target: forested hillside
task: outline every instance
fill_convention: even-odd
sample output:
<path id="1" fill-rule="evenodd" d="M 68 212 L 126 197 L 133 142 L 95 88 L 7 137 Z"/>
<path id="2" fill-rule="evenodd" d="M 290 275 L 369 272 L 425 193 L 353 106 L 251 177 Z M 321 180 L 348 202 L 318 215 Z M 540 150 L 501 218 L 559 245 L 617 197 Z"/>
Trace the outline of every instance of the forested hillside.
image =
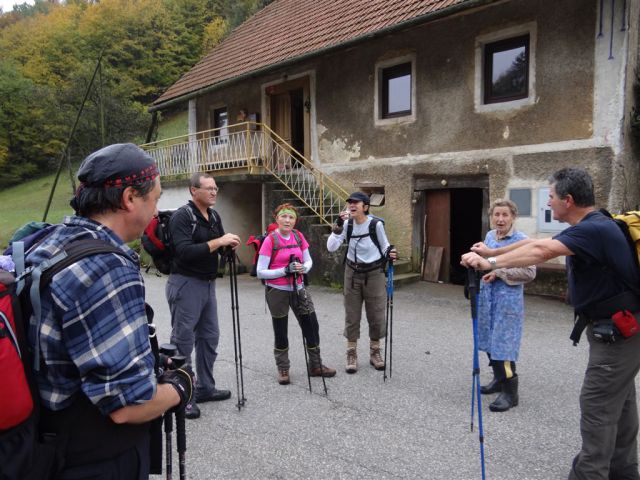
<path id="1" fill-rule="evenodd" d="M 235 27 L 272 0 L 69 0 L 65 2 L 37 0 L 34 5 L 21 4 L 11 12 L 0 13 L 0 188 L 52 170 L 57 165 L 90 81 L 95 72 L 95 83 L 90 92 L 70 147 L 71 160 L 75 161 L 104 144 L 127 141 L 140 142 L 151 122 L 146 107 Z M 102 53 L 101 69 L 95 68 Z"/>

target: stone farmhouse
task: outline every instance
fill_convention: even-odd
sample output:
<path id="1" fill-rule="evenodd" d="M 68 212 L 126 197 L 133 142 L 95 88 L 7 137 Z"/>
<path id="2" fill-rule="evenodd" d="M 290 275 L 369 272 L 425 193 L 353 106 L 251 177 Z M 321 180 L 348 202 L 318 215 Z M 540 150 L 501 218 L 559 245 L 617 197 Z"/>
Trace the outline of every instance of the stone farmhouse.
<path id="1" fill-rule="evenodd" d="M 219 204 L 227 230 L 246 236 L 260 231 L 271 221 L 269 211 L 281 198 L 294 197 L 304 209 L 304 222 L 314 250 L 317 274 L 328 281 L 338 280 L 339 259 L 324 258 L 323 238 L 351 191 L 362 190 L 372 195 L 373 213 L 385 219 L 387 232 L 406 262 L 406 271 L 439 281 L 460 283 L 464 275 L 457 259 L 471 244 L 483 238 L 489 227 L 487 208 L 495 198 L 512 198 L 520 209 L 517 226 L 531 237 L 547 237 L 567 226 L 552 220 L 547 204 L 549 174 L 563 166 L 584 166 L 596 181 L 598 205 L 614 211 L 636 208 L 639 198 L 634 113 L 637 97 L 638 37 L 640 2 L 595 0 L 276 0 L 242 24 L 154 102 L 150 109 L 161 116 L 160 133 L 170 126 L 175 134 L 144 145 L 159 161 L 164 177 L 179 177 L 194 171 L 211 171 L 222 186 Z M 561 263 L 541 267 L 539 289 L 548 288 Z M 249 263 L 251 254 L 247 249 L 240 258 Z"/>

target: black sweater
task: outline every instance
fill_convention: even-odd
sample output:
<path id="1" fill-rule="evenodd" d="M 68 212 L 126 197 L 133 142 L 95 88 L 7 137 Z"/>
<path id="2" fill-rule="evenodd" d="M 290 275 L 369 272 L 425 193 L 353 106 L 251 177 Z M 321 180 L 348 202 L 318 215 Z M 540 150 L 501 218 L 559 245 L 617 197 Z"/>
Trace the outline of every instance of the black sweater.
<path id="1" fill-rule="evenodd" d="M 171 273 L 176 273 L 208 280 L 216 279 L 218 268 L 218 259 L 219 251 L 210 252 L 206 241 L 224 236 L 224 231 L 220 217 L 213 209 L 209 207 L 209 219 L 205 219 L 193 202 L 190 202 L 176 211 L 171 217 L 169 224 L 169 230 L 171 235 L 173 251 L 173 258 L 171 268 Z M 193 217 L 187 209 L 191 210 L 196 218 L 196 225 L 193 229 Z"/>

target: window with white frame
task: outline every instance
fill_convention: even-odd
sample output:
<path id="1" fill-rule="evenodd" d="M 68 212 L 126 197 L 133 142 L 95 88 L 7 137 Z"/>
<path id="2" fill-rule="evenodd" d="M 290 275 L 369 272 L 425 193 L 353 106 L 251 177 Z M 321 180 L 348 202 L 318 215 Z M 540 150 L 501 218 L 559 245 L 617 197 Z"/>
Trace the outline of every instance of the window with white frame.
<path id="1" fill-rule="evenodd" d="M 484 50 L 484 104 L 495 103 L 527 98 L 528 94 L 529 56 L 529 34 L 519 37 L 503 40 L 485 45 Z"/>
<path id="2" fill-rule="evenodd" d="M 380 125 L 406 122 L 415 120 L 416 101 L 415 96 L 415 55 L 411 54 L 401 57 L 383 61 L 376 64 L 375 124 Z"/>
<path id="3" fill-rule="evenodd" d="M 411 69 L 411 63 L 409 62 L 381 69 L 381 86 L 382 90 L 381 103 L 381 118 L 390 118 L 410 115 L 412 111 L 411 106 L 411 86 L 412 82 Z"/>
<path id="4" fill-rule="evenodd" d="M 536 23 L 532 23 L 499 31 L 484 35 L 476 39 L 476 74 L 475 103 L 476 111 L 489 111 L 510 109 L 534 103 L 535 99 L 535 63 Z"/>

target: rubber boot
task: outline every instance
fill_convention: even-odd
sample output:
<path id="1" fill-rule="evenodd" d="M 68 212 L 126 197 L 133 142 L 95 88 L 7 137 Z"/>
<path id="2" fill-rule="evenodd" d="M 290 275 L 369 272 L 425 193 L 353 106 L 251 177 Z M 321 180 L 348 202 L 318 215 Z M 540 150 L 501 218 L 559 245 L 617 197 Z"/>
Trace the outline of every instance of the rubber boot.
<path id="1" fill-rule="evenodd" d="M 481 386 L 481 394 L 489 394 L 498 393 L 502 391 L 502 386 L 503 380 L 500 380 L 500 378 L 504 378 L 505 374 L 504 372 L 499 372 L 499 368 L 495 361 L 489 361 L 493 371 L 493 378 L 486 386 Z"/>
<path id="2" fill-rule="evenodd" d="M 286 385 L 290 383 L 289 368 L 290 370 L 290 363 L 288 355 L 288 348 L 283 350 L 274 349 L 274 355 L 278 371 L 277 380 L 280 385 Z"/>
<path id="3" fill-rule="evenodd" d="M 513 377 L 505 380 L 502 385 L 502 391 L 495 401 L 489 405 L 489 409 L 494 412 L 503 412 L 508 410 L 513 407 L 517 406 L 519 401 L 518 394 L 518 376 Z"/>
<path id="4" fill-rule="evenodd" d="M 497 393 L 502 391 L 502 382 L 499 380 L 494 376 L 492 380 L 486 385 L 481 386 L 481 393 L 487 395 L 485 394 L 490 394 Z"/>
<path id="5" fill-rule="evenodd" d="M 319 346 L 317 347 L 307 347 L 307 349 L 309 360 L 309 372 L 310 376 L 315 377 L 321 376 L 326 377 L 332 377 L 336 375 L 336 370 L 327 366 L 323 365 L 321 361 L 320 350 Z"/>

